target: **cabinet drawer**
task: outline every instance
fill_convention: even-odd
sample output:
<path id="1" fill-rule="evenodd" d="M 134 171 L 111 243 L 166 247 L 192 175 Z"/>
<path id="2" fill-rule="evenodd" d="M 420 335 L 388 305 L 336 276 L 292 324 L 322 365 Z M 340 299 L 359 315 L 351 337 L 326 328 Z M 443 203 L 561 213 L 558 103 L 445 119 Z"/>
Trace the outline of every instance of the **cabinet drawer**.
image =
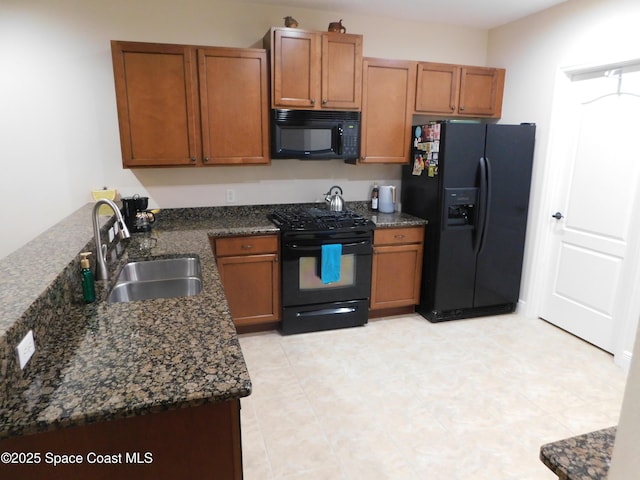
<path id="1" fill-rule="evenodd" d="M 269 235 L 265 236 L 247 236 L 233 237 L 215 238 L 215 254 L 219 257 L 237 255 L 249 255 L 265 253 L 278 253 L 278 237 L 275 235 Z"/>
<path id="2" fill-rule="evenodd" d="M 424 237 L 424 226 L 418 227 L 400 228 L 378 229 L 374 230 L 374 245 L 388 245 L 414 243 L 423 243 Z"/>

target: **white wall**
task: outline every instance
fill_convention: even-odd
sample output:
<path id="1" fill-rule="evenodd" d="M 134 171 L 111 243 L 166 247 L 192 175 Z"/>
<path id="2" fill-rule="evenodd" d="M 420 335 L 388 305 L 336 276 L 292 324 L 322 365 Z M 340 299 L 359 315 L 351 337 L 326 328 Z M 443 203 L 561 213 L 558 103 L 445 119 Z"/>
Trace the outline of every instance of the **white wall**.
<path id="1" fill-rule="evenodd" d="M 242 47 L 261 47 L 262 37 L 272 25 L 283 25 L 283 16 L 293 15 L 305 29 L 325 30 L 329 22 L 342 18 L 349 32 L 364 34 L 364 55 L 390 58 L 440 61 L 485 65 L 488 31 L 479 29 L 402 22 L 379 17 L 356 17 L 351 14 L 247 4 L 221 0 L 120 0 L 98 1 L 74 0 L 0 0 L 0 158 L 3 164 L 0 179 L 0 223 L 13 233 L 0 241 L 0 259 L 92 199 L 89 191 L 103 186 L 116 187 L 124 196 L 136 193 L 150 195 L 150 206 L 179 207 L 224 204 L 226 188 L 236 189 L 237 204 L 254 204 L 319 200 L 333 183 L 342 185 L 347 200 L 365 200 L 373 180 L 399 184 L 400 170 L 397 166 L 349 166 L 337 161 L 325 162 L 274 161 L 271 167 L 239 167 L 122 170 L 109 41 L 113 39 Z"/>
<path id="2" fill-rule="evenodd" d="M 613 480 L 627 480 L 637 478 L 640 467 L 640 408 L 637 408 L 640 404 L 640 354 L 636 353 L 632 358 L 626 386 L 620 419 L 617 431 L 608 479 Z M 640 345 L 640 330 L 637 331 L 636 345 Z"/>

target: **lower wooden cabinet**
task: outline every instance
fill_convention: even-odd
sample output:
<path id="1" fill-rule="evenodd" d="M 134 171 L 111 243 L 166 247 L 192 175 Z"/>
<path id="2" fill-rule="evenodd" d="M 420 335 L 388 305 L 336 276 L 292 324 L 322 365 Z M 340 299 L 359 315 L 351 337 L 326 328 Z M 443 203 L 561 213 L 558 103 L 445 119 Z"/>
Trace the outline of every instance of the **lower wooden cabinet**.
<path id="1" fill-rule="evenodd" d="M 374 230 L 374 239 L 372 273 L 372 285 L 370 303 L 371 310 L 411 306 L 419 303 L 420 288 L 421 282 L 424 235 L 424 226 L 417 227 L 378 229 Z"/>
<path id="2" fill-rule="evenodd" d="M 280 321 L 280 300 L 281 296 L 279 256 L 279 240 L 277 235 L 258 235 L 215 238 L 210 239 L 220 275 L 234 323 L 237 327 L 251 327 Z"/>
<path id="3" fill-rule="evenodd" d="M 40 455 L 40 462 L 33 458 L 31 464 L 0 464 L 0 477 L 4 479 L 90 480 L 144 480 L 171 479 L 192 480 L 210 478 L 237 480 L 243 479 L 240 424 L 240 399 L 186 408 L 180 408 L 34 434 L 0 441 L 0 452 L 29 452 Z M 52 465 L 56 454 L 59 465 Z"/>

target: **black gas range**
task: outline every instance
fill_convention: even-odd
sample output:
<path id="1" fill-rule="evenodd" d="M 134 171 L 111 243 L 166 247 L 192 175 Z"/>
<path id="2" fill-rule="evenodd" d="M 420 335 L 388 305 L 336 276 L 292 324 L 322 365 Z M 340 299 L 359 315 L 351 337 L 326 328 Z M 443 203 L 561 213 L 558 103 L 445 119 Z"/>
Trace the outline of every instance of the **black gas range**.
<path id="1" fill-rule="evenodd" d="M 299 333 L 363 325 L 367 323 L 371 281 L 372 243 L 374 224 L 362 215 L 350 210 L 337 212 L 314 207 L 310 208 L 284 208 L 274 211 L 268 218 L 281 229 L 281 247 L 282 313 L 281 330 L 283 334 Z M 323 256 L 334 255 L 335 276 L 328 281 L 323 271 L 327 263 Z"/>

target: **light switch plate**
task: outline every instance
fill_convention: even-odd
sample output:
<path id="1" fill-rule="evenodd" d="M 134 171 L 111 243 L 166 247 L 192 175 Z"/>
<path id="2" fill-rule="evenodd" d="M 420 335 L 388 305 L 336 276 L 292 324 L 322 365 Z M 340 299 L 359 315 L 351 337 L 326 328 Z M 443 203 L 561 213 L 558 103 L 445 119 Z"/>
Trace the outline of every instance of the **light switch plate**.
<path id="1" fill-rule="evenodd" d="M 18 345 L 16 348 L 19 363 L 22 370 L 35 352 L 35 343 L 32 330 L 29 330 L 28 332 Z"/>

